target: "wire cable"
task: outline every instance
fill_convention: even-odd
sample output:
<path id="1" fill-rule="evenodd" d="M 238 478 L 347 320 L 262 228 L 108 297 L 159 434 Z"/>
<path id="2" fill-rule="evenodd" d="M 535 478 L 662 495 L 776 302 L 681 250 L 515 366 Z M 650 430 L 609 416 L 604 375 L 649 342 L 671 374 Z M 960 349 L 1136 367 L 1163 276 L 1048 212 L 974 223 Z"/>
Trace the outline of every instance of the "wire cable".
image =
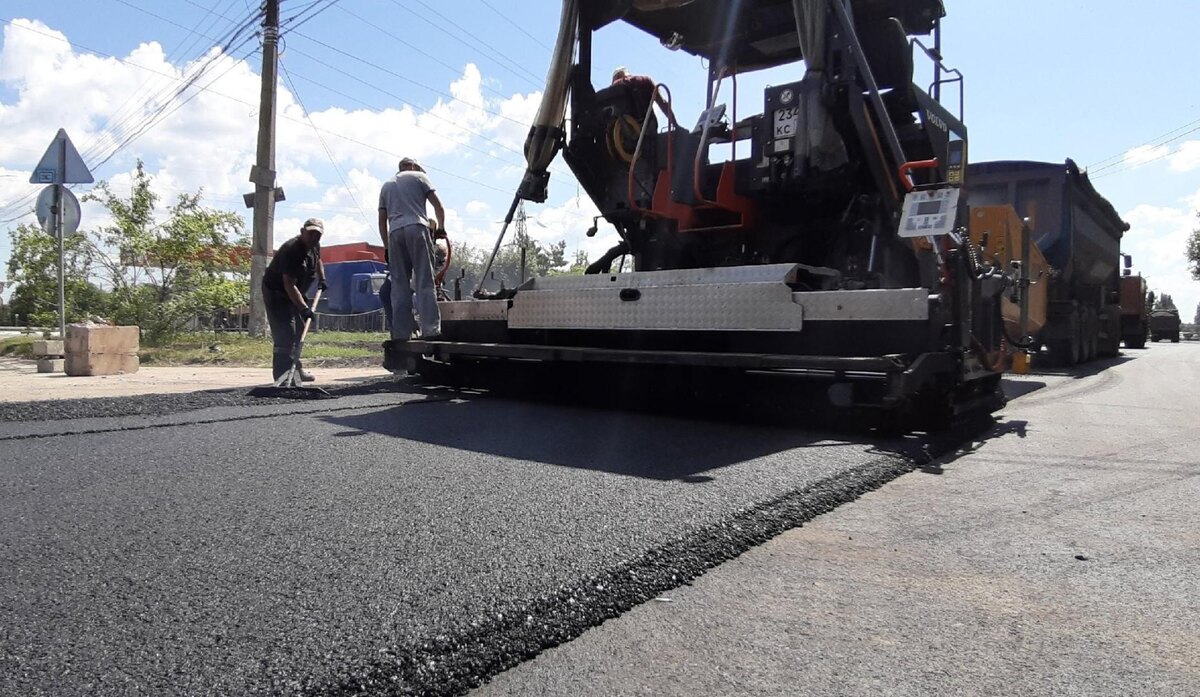
<path id="1" fill-rule="evenodd" d="M 1136 169 L 1163 159 L 1177 153 L 1177 151 L 1168 148 L 1167 151 L 1148 159 L 1130 163 L 1126 166 L 1118 169 L 1111 169 L 1117 164 L 1122 164 L 1118 162 L 1106 167 L 1102 167 L 1094 171 L 1089 171 L 1089 177 L 1092 179 L 1098 179 Z M 1196 126 L 1164 142 L 1155 147 L 1163 147 L 1172 142 L 1176 141 L 1196 132 L 1200 132 L 1200 126 Z"/>
<path id="2" fill-rule="evenodd" d="M 522 26 L 511 19 L 508 14 L 499 10 L 487 0 L 479 0 L 483 5 L 487 7 L 509 24 L 528 37 L 548 50 L 553 52 L 553 46 L 546 43 L 541 39 L 531 33 Z"/>
<path id="3" fill-rule="evenodd" d="M 446 31 L 439 25 L 397 0 L 391 0 L 393 4 L 437 29 L 458 43 L 472 50 L 479 50 L 479 45 L 472 44 L 458 34 Z M 542 87 L 542 79 L 518 65 L 515 69 L 506 64 L 516 65 L 502 55 L 498 64 L 511 74 L 522 79 L 536 87 Z M 482 44 L 483 42 L 460 27 L 463 33 L 474 38 Z M 446 21 L 457 27 L 458 25 L 447 19 Z M 445 17 L 435 11 L 431 10 L 440 17 Z"/>
<path id="4" fill-rule="evenodd" d="M 292 80 L 289 73 L 281 58 L 279 64 L 282 72 L 306 119 L 311 126 L 336 173 L 355 206 L 369 227 L 373 223 L 365 212 L 347 181 L 341 169 L 322 135 L 313 121 L 310 114 Z"/>
<path id="5" fill-rule="evenodd" d="M 1120 164 L 1130 151 L 1149 146 L 1159 146 L 1177 139 L 1182 136 L 1174 136 L 1178 133 L 1194 126 L 1200 125 L 1200 119 L 1197 119 L 1133 148 L 1128 148 L 1117 154 L 1091 164 L 1086 168 L 1090 171 L 1099 171 L 1115 165 L 1107 164 L 1115 160 L 1119 161 L 1113 164 Z M 1181 135 L 1186 135 L 1196 130 L 1194 129 Z M 1160 143 L 1165 138 L 1169 139 Z"/>

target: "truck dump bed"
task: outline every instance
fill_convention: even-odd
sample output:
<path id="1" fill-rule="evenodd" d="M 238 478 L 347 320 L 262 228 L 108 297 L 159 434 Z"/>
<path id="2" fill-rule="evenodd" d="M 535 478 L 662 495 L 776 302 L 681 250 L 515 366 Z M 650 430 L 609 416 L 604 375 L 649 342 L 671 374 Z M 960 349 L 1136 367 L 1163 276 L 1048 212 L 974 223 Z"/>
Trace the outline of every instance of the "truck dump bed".
<path id="1" fill-rule="evenodd" d="M 1012 205 L 1019 216 L 1029 219 L 1035 242 L 1047 260 L 1061 275 L 1061 279 L 1066 285 L 1115 286 L 1118 273 L 1120 240 L 1128 227 L 1110 203 L 1096 191 L 1087 176 L 1073 161 L 1068 159 L 1065 164 L 1022 161 L 1005 161 L 974 163 L 968 166 L 967 189 L 970 205 Z"/>

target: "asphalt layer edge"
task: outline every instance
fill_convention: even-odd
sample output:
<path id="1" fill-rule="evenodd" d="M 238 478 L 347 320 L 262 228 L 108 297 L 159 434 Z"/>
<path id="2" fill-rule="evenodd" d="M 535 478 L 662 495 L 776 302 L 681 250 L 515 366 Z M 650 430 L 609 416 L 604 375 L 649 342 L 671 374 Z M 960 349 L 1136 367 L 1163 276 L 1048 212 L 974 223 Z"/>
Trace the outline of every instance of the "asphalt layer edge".
<path id="1" fill-rule="evenodd" d="M 968 434 L 961 429 L 931 439 L 913 453 L 882 455 L 872 463 L 822 480 L 743 511 L 732 518 L 696 530 L 599 575 L 589 576 L 550 595 L 515 604 L 465 628 L 446 632 L 415 647 L 380 648 L 369 664 L 357 667 L 352 675 L 341 675 L 329 684 L 312 690 L 311 694 L 339 697 L 350 695 L 461 695 L 550 648 L 572 641 L 589 629 L 698 578 L 705 572 L 813 519 L 878 488 L 904 474 L 926 467 L 976 434 L 973 426 Z"/>

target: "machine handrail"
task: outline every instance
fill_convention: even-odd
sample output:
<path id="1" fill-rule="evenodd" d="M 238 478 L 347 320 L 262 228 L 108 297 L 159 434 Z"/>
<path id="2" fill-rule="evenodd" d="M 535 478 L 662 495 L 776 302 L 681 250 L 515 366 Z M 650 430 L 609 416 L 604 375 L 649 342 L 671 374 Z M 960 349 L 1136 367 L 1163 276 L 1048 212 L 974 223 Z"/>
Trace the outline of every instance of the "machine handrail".
<path id="1" fill-rule="evenodd" d="M 965 79 L 960 70 L 949 68 L 945 65 L 939 52 L 926 46 L 916 36 L 911 39 L 913 44 L 919 47 L 934 64 L 935 68 L 935 79 L 930 84 L 927 93 L 931 95 L 938 95 L 937 101 L 941 103 L 940 90 L 935 89 L 940 86 L 959 82 L 959 108 L 957 116 L 960 121 L 964 121 L 965 103 Z M 955 76 L 951 78 L 941 78 L 942 73 Z"/>
<path id="2" fill-rule="evenodd" d="M 936 169 L 939 165 L 939 161 L 936 157 L 932 159 L 917 161 L 909 161 L 901 164 L 898 169 L 899 176 L 906 190 L 909 192 L 914 191 L 915 185 L 911 177 L 911 171 L 919 169 Z"/>
<path id="3" fill-rule="evenodd" d="M 706 111 L 700 141 L 697 147 L 693 165 L 693 188 L 695 197 L 699 203 L 716 206 L 718 202 L 707 199 L 702 192 L 701 162 L 704 156 L 710 128 L 711 120 L 708 115 L 710 111 Z M 731 145 L 733 156 L 736 161 L 736 129 L 737 123 L 736 112 L 737 90 L 735 73 L 732 78 L 733 82 L 733 108 L 732 112 L 733 134 Z M 722 66 L 717 75 L 717 80 L 711 97 L 709 110 L 716 105 L 721 84 L 728 71 L 727 67 Z"/>
<path id="4" fill-rule="evenodd" d="M 668 121 L 667 158 L 667 167 L 668 183 L 671 179 L 671 174 L 673 167 L 673 132 L 678 126 L 673 110 L 671 93 L 669 87 L 663 83 L 656 83 L 639 131 L 638 141 L 629 164 L 627 183 L 627 194 L 631 209 L 639 213 L 652 213 L 649 209 L 643 208 L 637 204 L 634 189 L 636 165 L 641 156 L 646 132 L 648 128 L 655 104 L 659 98 L 659 90 L 665 91 L 665 113 Z"/>

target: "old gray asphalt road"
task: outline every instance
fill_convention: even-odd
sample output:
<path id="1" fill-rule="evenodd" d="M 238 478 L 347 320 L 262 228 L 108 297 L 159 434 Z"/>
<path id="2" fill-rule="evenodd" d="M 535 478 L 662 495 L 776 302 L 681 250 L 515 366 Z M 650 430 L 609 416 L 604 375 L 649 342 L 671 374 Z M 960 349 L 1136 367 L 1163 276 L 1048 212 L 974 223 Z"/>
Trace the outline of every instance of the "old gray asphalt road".
<path id="1" fill-rule="evenodd" d="M 1009 404 L 995 433 L 934 471 L 917 471 L 711 571 L 689 587 L 670 592 L 492 680 L 476 697 L 565 695 L 1200 695 L 1200 520 L 1196 503 L 1200 498 L 1200 345 L 1156 344 L 1100 374 L 1031 376 L 1026 386 L 1046 385 Z"/>
<path id="2" fill-rule="evenodd" d="M 684 582 L 707 569 L 908 470 L 911 461 L 899 454 L 928 443 L 830 438 L 800 431 L 656 416 L 414 392 L 357 394 L 334 400 L 251 406 L 222 394 L 183 403 L 164 397 L 98 402 L 81 411 L 51 404 L 37 408 L 46 420 L 0 423 L 0 695 L 453 694 Z"/>

